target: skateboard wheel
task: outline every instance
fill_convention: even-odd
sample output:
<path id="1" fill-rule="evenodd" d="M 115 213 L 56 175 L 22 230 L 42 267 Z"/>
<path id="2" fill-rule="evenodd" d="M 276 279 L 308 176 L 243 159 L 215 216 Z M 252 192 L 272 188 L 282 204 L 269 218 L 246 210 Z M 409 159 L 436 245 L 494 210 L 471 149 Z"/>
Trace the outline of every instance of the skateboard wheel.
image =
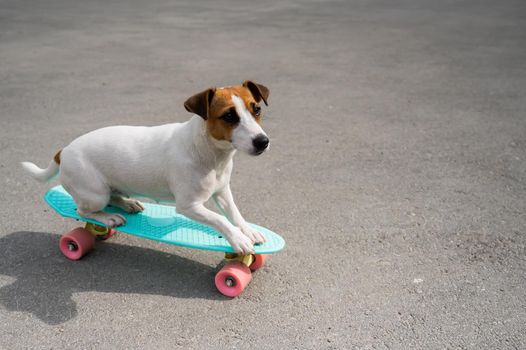
<path id="1" fill-rule="evenodd" d="M 238 261 L 228 262 L 216 275 L 215 278 L 215 282 L 216 286 L 220 293 L 226 296 L 231 297 L 235 297 L 241 294 L 241 293 L 249 283 L 251 281 L 252 277 L 250 269 L 245 265 Z"/>
<path id="2" fill-rule="evenodd" d="M 252 271 L 256 271 L 257 270 L 263 266 L 268 256 L 267 254 L 254 254 L 253 256 L 254 260 L 250 266 L 250 270 Z"/>
<path id="3" fill-rule="evenodd" d="M 62 236 L 59 242 L 59 247 L 64 256 L 71 260 L 78 260 L 81 258 L 94 248 L 95 239 L 91 233 L 84 228 L 79 227 Z"/>

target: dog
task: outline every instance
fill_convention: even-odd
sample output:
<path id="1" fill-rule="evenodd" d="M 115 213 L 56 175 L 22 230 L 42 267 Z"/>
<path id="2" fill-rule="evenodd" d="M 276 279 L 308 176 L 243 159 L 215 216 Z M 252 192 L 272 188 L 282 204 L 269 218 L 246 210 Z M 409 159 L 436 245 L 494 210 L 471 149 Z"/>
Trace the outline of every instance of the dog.
<path id="1" fill-rule="evenodd" d="M 80 216 L 98 221 L 109 227 L 115 227 L 125 224 L 124 216 L 102 212 L 109 203 L 130 213 L 140 212 L 145 208 L 141 202 L 130 197 L 143 196 L 159 201 L 176 201 L 177 212 L 216 229 L 222 233 L 236 253 L 249 254 L 254 252 L 253 245 L 265 242 L 265 237 L 246 222 L 234 202 L 230 186 L 230 181 L 233 165 L 233 157 L 237 150 L 256 156 L 269 149 L 269 138 L 262 128 L 261 101 L 268 106 L 269 88 L 252 81 L 246 81 L 241 85 L 207 89 L 187 99 L 184 105 L 186 110 L 194 114 L 188 121 L 157 126 L 111 126 L 95 130 L 79 137 L 57 153 L 44 170 L 29 162 L 22 162 L 22 166 L 36 179 L 45 182 L 59 174 L 61 184 L 73 198 Z M 221 215 L 205 206 L 211 198 L 223 209 L 226 216 Z"/>

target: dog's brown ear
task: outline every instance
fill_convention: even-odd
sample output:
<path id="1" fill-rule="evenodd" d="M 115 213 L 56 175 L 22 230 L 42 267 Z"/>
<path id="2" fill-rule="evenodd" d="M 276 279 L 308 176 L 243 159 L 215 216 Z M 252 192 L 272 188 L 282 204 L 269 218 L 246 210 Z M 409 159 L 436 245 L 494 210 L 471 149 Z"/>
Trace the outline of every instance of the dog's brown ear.
<path id="1" fill-rule="evenodd" d="M 215 88 L 210 88 L 203 91 L 187 99 L 184 105 L 187 111 L 194 113 L 200 116 L 205 120 L 207 120 L 209 111 L 210 104 L 214 96 Z"/>
<path id="2" fill-rule="evenodd" d="M 244 87 L 248 88 L 258 104 L 262 99 L 266 105 L 268 106 L 267 100 L 269 95 L 269 89 L 265 86 L 254 82 L 249 80 L 248 80 L 243 83 Z"/>

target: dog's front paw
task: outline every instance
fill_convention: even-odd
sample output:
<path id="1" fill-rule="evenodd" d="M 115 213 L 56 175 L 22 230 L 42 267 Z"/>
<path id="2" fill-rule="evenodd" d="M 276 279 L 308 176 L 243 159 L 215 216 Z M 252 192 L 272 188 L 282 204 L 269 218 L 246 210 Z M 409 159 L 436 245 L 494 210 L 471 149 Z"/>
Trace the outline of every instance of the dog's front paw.
<path id="1" fill-rule="evenodd" d="M 247 224 L 240 228 L 244 235 L 250 239 L 254 244 L 261 244 L 265 242 L 266 240 L 263 234 L 259 232 Z"/>
<path id="2" fill-rule="evenodd" d="M 227 238 L 227 239 L 235 252 L 241 254 L 245 255 L 249 254 L 254 253 L 254 249 L 252 240 L 243 233 L 240 229 L 236 227 L 234 231 Z"/>

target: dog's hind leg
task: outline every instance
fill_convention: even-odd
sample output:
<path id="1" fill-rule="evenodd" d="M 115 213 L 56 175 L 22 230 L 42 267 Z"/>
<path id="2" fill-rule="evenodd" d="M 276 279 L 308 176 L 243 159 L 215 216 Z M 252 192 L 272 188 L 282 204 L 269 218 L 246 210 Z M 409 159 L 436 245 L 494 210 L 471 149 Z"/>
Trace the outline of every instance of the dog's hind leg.
<path id="1" fill-rule="evenodd" d="M 95 207 L 94 207 L 89 204 L 83 204 L 79 205 L 77 211 L 80 216 L 98 221 L 102 223 L 106 226 L 111 228 L 115 227 L 120 226 L 126 223 L 125 219 L 122 215 L 118 214 L 111 214 L 103 212 L 99 209 L 98 211 L 93 211 Z"/>
<path id="2" fill-rule="evenodd" d="M 77 213 L 82 217 L 98 221 L 109 227 L 115 227 L 125 224 L 126 220 L 122 215 L 101 212 L 110 201 L 111 188 L 106 184 L 101 175 L 96 169 L 78 164 L 71 160 L 69 164 L 64 161 L 61 165 L 60 179 L 63 186 L 66 190 L 73 198 L 77 206 Z M 82 168 L 82 172 L 77 170 Z"/>
<path id="3" fill-rule="evenodd" d="M 82 217 L 98 221 L 109 227 L 116 227 L 125 224 L 126 220 L 122 215 L 102 212 L 102 209 L 108 204 L 110 195 L 110 190 L 108 189 L 107 193 L 95 192 L 83 192 L 82 194 L 76 189 L 69 191 L 67 187 L 64 186 L 73 197 L 77 205 L 77 213 Z"/>
<path id="4" fill-rule="evenodd" d="M 129 198 L 117 193 L 112 193 L 110 197 L 110 204 L 123 210 L 129 213 L 135 213 L 140 212 L 144 210 L 144 205 L 139 201 L 135 199 Z"/>

